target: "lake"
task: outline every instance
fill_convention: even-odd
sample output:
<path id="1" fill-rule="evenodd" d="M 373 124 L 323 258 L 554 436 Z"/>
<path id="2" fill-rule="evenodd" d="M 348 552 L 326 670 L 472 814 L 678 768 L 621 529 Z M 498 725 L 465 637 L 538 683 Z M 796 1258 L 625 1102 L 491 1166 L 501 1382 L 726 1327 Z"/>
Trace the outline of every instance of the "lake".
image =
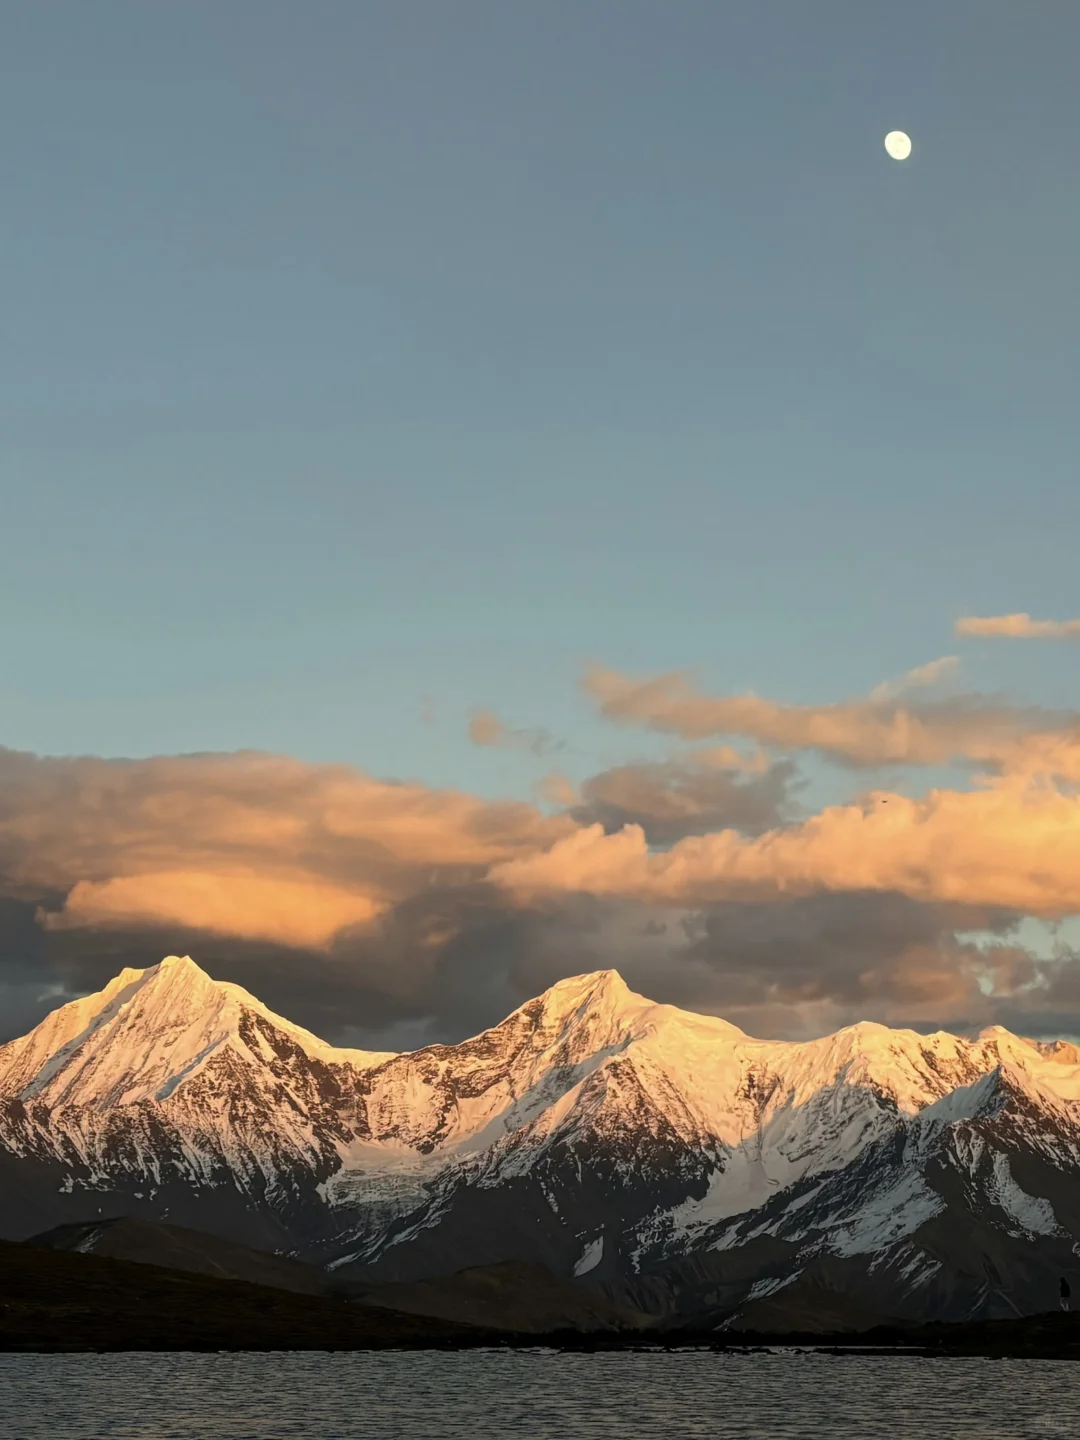
<path id="1" fill-rule="evenodd" d="M 783 1440 L 900 1437 L 938 1440 L 1080 1435 L 1080 1367 L 1066 1362 L 832 1356 L 783 1350 L 736 1355 L 705 1352 L 565 1354 L 537 1351 L 64 1355 L 0 1356 L 0 1427 L 6 1440 L 280 1440 L 299 1436 L 322 1440 L 459 1440 L 487 1440 L 508 1435 L 543 1440 Z"/>

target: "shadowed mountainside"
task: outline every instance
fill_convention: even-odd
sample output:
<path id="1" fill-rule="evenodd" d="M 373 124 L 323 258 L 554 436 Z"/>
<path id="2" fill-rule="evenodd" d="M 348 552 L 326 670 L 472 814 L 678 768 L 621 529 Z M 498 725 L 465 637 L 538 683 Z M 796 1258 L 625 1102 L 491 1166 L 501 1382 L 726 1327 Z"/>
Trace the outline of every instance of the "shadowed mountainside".
<path id="1" fill-rule="evenodd" d="M 187 1228 L 160 1223 L 146 1223 L 121 1216 L 101 1221 L 59 1226 L 34 1237 L 28 1244 L 215 1277 L 224 1280 L 237 1280 L 303 1294 L 322 1295 L 336 1292 L 338 1288 L 324 1271 L 289 1258 L 260 1251 L 224 1239 Z"/>
<path id="2" fill-rule="evenodd" d="M 1080 1316 L 1056 1313 L 1013 1320 L 913 1327 L 885 1326 L 856 1334 L 775 1329 L 762 1312 L 757 1330 L 671 1330 L 529 1333 L 496 1332 L 327 1297 L 305 1295 L 86 1254 L 0 1241 L 0 1352 L 44 1353 L 57 1352 L 269 1350 L 343 1351 L 396 1348 L 530 1347 L 540 1345 L 577 1350 L 701 1346 L 727 1351 L 788 1344 L 867 1353 L 1010 1356 L 1080 1360 Z"/>
<path id="3" fill-rule="evenodd" d="M 655 1323 L 653 1317 L 607 1299 L 602 1293 L 552 1274 L 540 1267 L 514 1262 L 472 1268 L 428 1281 L 385 1285 L 357 1296 L 365 1304 L 390 1307 L 395 1310 L 513 1332 L 540 1334 L 569 1329 L 584 1331 L 641 1330 Z"/>
<path id="4" fill-rule="evenodd" d="M 283 1350 L 339 1350 L 426 1347 L 482 1343 L 482 1333 L 460 1325 L 353 1304 L 338 1298 L 310 1295 L 82 1253 L 0 1241 L 0 1351 Z"/>
<path id="5" fill-rule="evenodd" d="M 260 1285 L 309 1295 L 328 1295 L 394 1311 L 511 1332 L 542 1333 L 564 1329 L 593 1331 L 641 1328 L 653 1322 L 647 1315 L 616 1303 L 586 1285 L 559 1277 L 540 1267 L 512 1262 L 468 1269 L 429 1281 L 386 1286 L 361 1286 L 288 1257 L 270 1254 L 183 1227 L 117 1217 L 102 1221 L 56 1227 L 26 1242 L 32 1245 Z"/>

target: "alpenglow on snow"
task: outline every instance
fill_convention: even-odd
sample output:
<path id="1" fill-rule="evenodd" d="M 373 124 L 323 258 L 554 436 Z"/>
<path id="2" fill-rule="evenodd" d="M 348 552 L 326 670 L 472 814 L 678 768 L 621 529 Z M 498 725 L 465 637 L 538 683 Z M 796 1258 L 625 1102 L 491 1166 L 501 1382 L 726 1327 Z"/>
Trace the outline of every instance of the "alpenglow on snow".
<path id="1" fill-rule="evenodd" d="M 60 1007 L 27 1036 L 0 1047 L 0 1234 L 20 1239 L 54 1224 L 118 1214 L 168 1221 L 299 1256 L 361 1282 L 415 1280 L 509 1259 L 539 1264 L 655 1314 L 723 1322 L 756 1300 L 823 1286 L 880 1316 L 956 1318 L 1042 1309 L 1080 1241 L 1080 1059 L 1072 1045 L 1038 1045 L 995 1027 L 974 1040 L 860 1024 L 805 1044 L 753 1039 L 726 1021 L 654 1003 L 630 991 L 614 970 L 565 979 L 471 1041 L 396 1055 L 336 1048 L 274 1014 L 239 986 L 212 981 L 189 957 L 171 957 L 146 970 L 125 970 L 100 992 Z"/>

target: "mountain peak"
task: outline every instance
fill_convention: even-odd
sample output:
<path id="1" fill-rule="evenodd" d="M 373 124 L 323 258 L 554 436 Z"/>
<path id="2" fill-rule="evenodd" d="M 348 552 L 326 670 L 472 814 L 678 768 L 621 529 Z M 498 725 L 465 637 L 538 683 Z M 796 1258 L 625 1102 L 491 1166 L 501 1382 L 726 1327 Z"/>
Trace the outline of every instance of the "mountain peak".
<path id="1" fill-rule="evenodd" d="M 588 1021 L 592 1025 L 622 1027 L 653 1007 L 653 1002 L 630 990 L 620 974 L 615 969 L 606 969 L 566 978 L 555 983 L 525 1009 L 538 1009 L 546 1023 L 564 1027 Z"/>
<path id="2" fill-rule="evenodd" d="M 181 969 L 189 969 L 209 978 L 190 956 L 167 955 L 156 966 L 150 968 L 159 972 Z"/>
<path id="3" fill-rule="evenodd" d="M 0 1140 L 5 1156 L 25 1157 L 29 1201 L 14 1213 L 85 1219 L 110 1194 L 110 1211 L 165 1218 L 196 1198 L 209 1229 L 243 1230 L 304 1248 L 363 1280 L 448 1271 L 490 1260 L 492 1233 L 514 1253 L 638 1292 L 644 1276 L 666 1279 L 685 1273 L 693 1296 L 713 1295 L 725 1252 L 756 1236 L 768 1237 L 759 1260 L 747 1247 L 746 1284 L 775 1286 L 820 1257 L 865 1255 L 872 1284 L 918 1285 L 944 1265 L 938 1242 L 918 1239 L 928 1220 L 980 1245 L 1021 1273 L 1037 1236 L 1055 1278 L 1067 1267 L 1068 1217 L 1076 1208 L 1080 1067 L 1074 1047 L 1033 1046 L 996 1027 L 977 1040 L 862 1023 L 812 1041 L 755 1040 L 725 1021 L 645 1000 L 612 968 L 563 978 L 480 1037 L 394 1059 L 334 1049 L 271 1012 L 239 986 L 210 978 L 189 956 L 168 956 L 146 969 L 124 970 L 99 993 L 71 1002 L 0 1053 Z M 933 1293 L 982 1304 L 959 1270 Z M 1065 1173 L 1047 1188 L 1048 1163 Z"/>
<path id="4" fill-rule="evenodd" d="M 155 965 L 141 970 L 127 970 L 122 974 L 144 991 L 184 993 L 190 1002 L 205 1001 L 208 995 L 228 988 L 221 982 L 216 981 L 189 956 L 169 955 Z"/>
<path id="5" fill-rule="evenodd" d="M 614 969 L 603 969 L 561 979 L 548 988 L 541 998 L 553 1003 L 572 1005 L 583 1002 L 617 1005 L 628 1002 L 639 1002 L 644 998 L 631 991 L 618 971 Z"/>
<path id="6" fill-rule="evenodd" d="M 145 969 L 125 968 L 99 992 L 79 998 L 53 1012 L 31 1033 L 0 1051 L 0 1093 L 45 1099 L 50 1105 L 76 1104 L 94 1106 L 126 1105 L 145 1099 L 163 1100 L 224 1047 L 253 1058 L 245 1037 L 245 1018 L 254 1016 L 297 1045 L 311 1059 L 369 1069 L 389 1056 L 336 1048 L 276 1014 L 239 985 L 214 980 L 189 956 L 172 955 Z"/>
<path id="7" fill-rule="evenodd" d="M 150 985 L 166 986 L 187 977 L 188 984 L 213 986 L 216 982 L 188 956 L 169 955 L 153 966 L 141 968 L 125 967 L 106 984 L 101 991 L 81 997 L 55 1013 L 82 1011 L 88 1008 L 103 1009 L 123 993 L 138 990 Z"/>

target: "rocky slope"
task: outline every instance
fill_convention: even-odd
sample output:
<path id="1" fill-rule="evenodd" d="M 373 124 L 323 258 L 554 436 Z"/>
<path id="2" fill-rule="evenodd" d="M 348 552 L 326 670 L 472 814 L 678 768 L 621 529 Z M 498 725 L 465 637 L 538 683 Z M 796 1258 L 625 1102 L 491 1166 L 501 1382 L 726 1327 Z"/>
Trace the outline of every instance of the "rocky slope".
<path id="1" fill-rule="evenodd" d="M 260 1251 L 207 1233 L 173 1225 L 140 1221 L 122 1217 L 58 1226 L 32 1238 L 28 1243 L 40 1247 L 96 1256 L 247 1283 L 304 1294 L 325 1295 L 334 1293 L 334 1281 L 327 1271 L 283 1256 Z"/>
<path id="2" fill-rule="evenodd" d="M 724 1021 L 649 1003 L 609 971 L 565 980 L 472 1041 L 393 1056 L 335 1049 L 273 1014 L 239 987 L 212 982 L 190 959 L 172 957 L 57 1011 L 28 1036 L 0 1048 L 0 1232 L 16 1238 L 55 1224 L 120 1214 L 186 1225 L 323 1264 L 349 1284 L 413 1283 L 475 1266 L 524 1261 L 605 1290 L 610 1300 L 664 1316 L 733 1324 L 746 1308 L 792 1285 L 834 1293 L 870 1314 L 958 1319 L 1042 1310 L 1055 1302 L 1058 1276 L 1075 1267 L 1080 1228 L 1080 1066 L 1073 1046 L 1041 1047 L 996 1028 L 973 1040 L 861 1024 L 806 1044 L 754 1040 Z"/>

